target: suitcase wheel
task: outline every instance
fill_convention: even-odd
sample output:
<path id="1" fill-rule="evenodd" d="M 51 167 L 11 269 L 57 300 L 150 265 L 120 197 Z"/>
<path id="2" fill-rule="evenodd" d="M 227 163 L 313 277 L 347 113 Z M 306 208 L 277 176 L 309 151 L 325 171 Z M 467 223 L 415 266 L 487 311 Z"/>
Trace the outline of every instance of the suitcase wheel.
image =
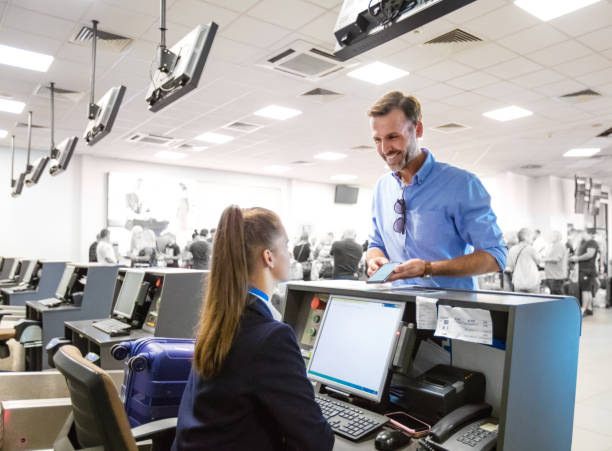
<path id="1" fill-rule="evenodd" d="M 117 360 L 123 360 L 127 357 L 129 353 L 129 349 L 124 345 L 120 343 L 112 346 L 110 350 L 111 355 Z"/>
<path id="2" fill-rule="evenodd" d="M 133 357 L 128 360 L 128 365 L 131 371 L 140 372 L 146 370 L 148 365 L 148 361 L 146 357 L 142 355 L 138 355 Z"/>

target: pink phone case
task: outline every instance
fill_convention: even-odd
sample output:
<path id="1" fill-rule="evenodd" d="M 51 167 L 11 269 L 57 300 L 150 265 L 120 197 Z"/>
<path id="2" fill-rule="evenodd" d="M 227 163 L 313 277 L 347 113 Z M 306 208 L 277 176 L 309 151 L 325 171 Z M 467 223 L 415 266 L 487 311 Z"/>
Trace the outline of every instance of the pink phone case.
<path id="1" fill-rule="evenodd" d="M 421 424 L 427 428 L 425 431 L 420 431 L 418 432 L 399 422 L 393 419 L 389 418 L 390 423 L 394 426 L 403 431 L 407 433 L 413 437 L 418 438 L 427 435 L 431 429 L 430 425 L 404 412 L 392 412 L 386 414 L 387 416 L 392 415 L 402 415 L 407 417 Z"/>

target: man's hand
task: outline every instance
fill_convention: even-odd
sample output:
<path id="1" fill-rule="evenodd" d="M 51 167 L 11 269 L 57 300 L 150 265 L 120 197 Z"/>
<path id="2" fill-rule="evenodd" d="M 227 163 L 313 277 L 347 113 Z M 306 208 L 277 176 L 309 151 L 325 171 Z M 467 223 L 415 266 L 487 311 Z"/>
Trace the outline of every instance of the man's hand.
<path id="1" fill-rule="evenodd" d="M 418 259 L 410 259 L 396 267 L 391 275 L 386 281 L 393 281 L 401 279 L 417 278 L 422 277 L 425 271 L 425 261 Z"/>
<path id="2" fill-rule="evenodd" d="M 370 277 L 383 265 L 390 262 L 389 261 L 386 257 L 375 257 L 368 260 L 368 268 L 367 273 L 369 278 Z"/>

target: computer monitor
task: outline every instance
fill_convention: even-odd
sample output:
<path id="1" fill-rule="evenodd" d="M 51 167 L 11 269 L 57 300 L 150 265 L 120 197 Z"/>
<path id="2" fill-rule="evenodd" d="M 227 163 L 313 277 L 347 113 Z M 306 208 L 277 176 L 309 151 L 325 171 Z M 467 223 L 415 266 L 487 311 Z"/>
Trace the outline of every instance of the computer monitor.
<path id="1" fill-rule="evenodd" d="M 145 99 L 149 106 L 150 111 L 155 112 L 160 110 L 197 87 L 207 58 L 211 48 L 218 27 L 217 23 L 212 22 L 207 25 L 199 25 L 172 47 L 169 51 L 177 57 L 175 64 L 165 72 L 157 70 L 154 75 L 150 86 L 147 92 Z"/>
<path id="2" fill-rule="evenodd" d="M 139 271 L 127 270 L 124 277 L 113 311 L 113 315 L 126 319 L 131 319 L 133 314 L 140 288 L 144 278 L 144 271 Z"/>
<path id="3" fill-rule="evenodd" d="M 111 132 L 113 126 L 121 104 L 126 90 L 126 86 L 120 85 L 110 88 L 105 94 L 97 103 L 98 108 L 97 113 L 94 118 L 89 120 L 86 130 L 83 137 L 90 147 L 102 139 Z"/>
<path id="4" fill-rule="evenodd" d="M 49 161 L 51 157 L 45 156 L 39 158 L 34 164 L 34 169 L 30 177 L 26 179 L 26 185 L 31 186 L 37 184 Z"/>
<path id="5" fill-rule="evenodd" d="M 59 156 L 57 160 L 52 160 L 50 171 L 50 175 L 56 175 L 66 170 L 69 164 L 75 149 L 78 140 L 79 139 L 75 136 L 64 139 L 57 147 L 59 152 Z"/>
<path id="6" fill-rule="evenodd" d="M 354 298 L 341 296 L 331 296 L 325 311 L 317 339 L 308 366 L 308 378 L 318 381 L 330 387 L 376 402 L 380 402 L 390 371 L 393 354 L 397 341 L 405 304 L 400 302 Z"/>
<path id="7" fill-rule="evenodd" d="M 20 196 L 23 190 L 25 179 L 27 175 L 27 172 L 23 171 L 19 176 L 16 182 L 14 189 L 11 194 L 12 197 L 16 197 Z"/>
<path id="8" fill-rule="evenodd" d="M 15 258 L 5 258 L 2 270 L 0 274 L 0 280 L 12 279 L 14 276 L 18 266 L 18 260 Z"/>
<path id="9" fill-rule="evenodd" d="M 32 260 L 21 260 L 20 264 L 19 265 L 19 269 L 17 275 L 17 282 L 20 283 L 24 281 L 24 279 L 28 272 L 29 266 L 36 262 Z"/>
<path id="10" fill-rule="evenodd" d="M 22 283 L 26 284 L 30 282 L 32 278 L 34 271 L 35 268 L 37 264 L 37 260 L 32 260 L 28 262 L 28 263 L 20 276 L 20 278 L 19 282 Z"/>
<path id="11" fill-rule="evenodd" d="M 66 265 L 58 286 L 56 292 L 55 296 L 57 299 L 64 300 L 66 297 L 68 285 L 75 270 L 75 267 L 71 265 Z"/>

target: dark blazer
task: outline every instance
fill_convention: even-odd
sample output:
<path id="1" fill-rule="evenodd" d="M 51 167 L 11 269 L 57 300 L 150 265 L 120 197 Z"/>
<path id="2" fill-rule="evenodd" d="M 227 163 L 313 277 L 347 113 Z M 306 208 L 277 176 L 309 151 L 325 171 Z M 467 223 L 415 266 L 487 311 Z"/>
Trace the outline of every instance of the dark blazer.
<path id="1" fill-rule="evenodd" d="M 177 431 L 172 450 L 256 451 L 281 450 L 327 451 L 333 449 L 334 435 L 314 399 L 313 386 L 306 377 L 305 366 L 292 328 L 286 324 L 274 320 L 270 312 L 261 300 L 249 294 L 246 308 L 231 349 L 227 356 L 220 373 L 211 380 L 204 381 L 193 367 L 179 407 Z"/>

